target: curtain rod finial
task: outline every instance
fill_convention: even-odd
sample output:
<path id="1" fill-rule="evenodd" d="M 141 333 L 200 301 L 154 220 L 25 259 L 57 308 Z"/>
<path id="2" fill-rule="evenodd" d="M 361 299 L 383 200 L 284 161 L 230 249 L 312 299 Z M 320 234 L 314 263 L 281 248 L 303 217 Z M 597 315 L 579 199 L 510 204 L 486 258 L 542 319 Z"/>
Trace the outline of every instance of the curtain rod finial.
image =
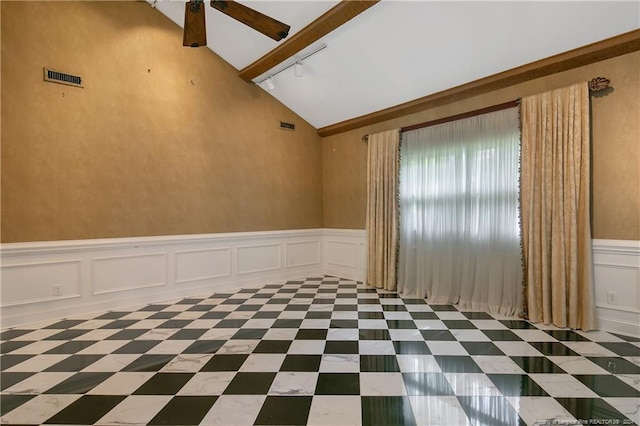
<path id="1" fill-rule="evenodd" d="M 594 78 L 588 82 L 589 90 L 593 92 L 597 92 L 605 89 L 609 87 L 610 81 L 609 79 L 602 77 L 597 77 L 595 78 Z"/>

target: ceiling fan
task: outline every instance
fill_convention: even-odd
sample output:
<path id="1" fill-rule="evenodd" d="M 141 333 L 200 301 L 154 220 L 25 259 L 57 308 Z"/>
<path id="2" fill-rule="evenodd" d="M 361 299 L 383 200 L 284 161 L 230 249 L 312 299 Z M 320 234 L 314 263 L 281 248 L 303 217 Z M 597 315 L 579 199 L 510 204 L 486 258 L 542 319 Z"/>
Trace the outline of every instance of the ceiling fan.
<path id="1" fill-rule="evenodd" d="M 211 0 L 210 5 L 215 9 L 231 17 L 265 35 L 276 41 L 279 41 L 287 36 L 290 28 L 290 26 L 239 3 L 231 0 L 224 1 L 220 0 Z M 195 47 L 206 46 L 206 36 L 205 9 L 204 0 L 189 0 L 185 6 L 185 15 L 183 39 L 183 46 Z"/>

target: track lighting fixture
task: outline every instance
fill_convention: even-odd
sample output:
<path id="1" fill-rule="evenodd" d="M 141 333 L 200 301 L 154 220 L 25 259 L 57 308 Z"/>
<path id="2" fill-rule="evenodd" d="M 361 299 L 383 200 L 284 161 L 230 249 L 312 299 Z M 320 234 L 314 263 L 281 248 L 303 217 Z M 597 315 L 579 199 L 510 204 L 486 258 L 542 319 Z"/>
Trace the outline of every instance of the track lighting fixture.
<path id="1" fill-rule="evenodd" d="M 269 77 L 269 78 L 265 80 L 265 85 L 268 91 L 272 91 L 275 89 L 275 85 L 273 81 L 273 77 Z"/>
<path id="2" fill-rule="evenodd" d="M 303 64 L 299 61 L 295 63 L 294 68 L 294 73 L 295 77 L 303 77 Z"/>
<path id="3" fill-rule="evenodd" d="M 269 91 L 275 90 L 275 86 L 273 82 L 273 77 L 282 72 L 294 66 L 294 75 L 297 77 L 303 77 L 304 72 L 303 67 L 303 63 L 302 61 L 314 55 L 327 47 L 327 45 L 322 45 L 322 46 L 310 53 L 301 58 L 297 59 L 295 62 L 279 70 L 265 78 L 254 83 L 261 86 L 264 82 L 264 87 Z"/>

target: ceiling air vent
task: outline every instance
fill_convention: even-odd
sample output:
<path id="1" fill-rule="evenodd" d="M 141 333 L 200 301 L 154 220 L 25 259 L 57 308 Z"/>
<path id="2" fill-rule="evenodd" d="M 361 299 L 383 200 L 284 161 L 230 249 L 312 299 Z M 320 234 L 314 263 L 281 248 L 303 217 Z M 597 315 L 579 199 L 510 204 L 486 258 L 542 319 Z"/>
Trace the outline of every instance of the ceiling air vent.
<path id="1" fill-rule="evenodd" d="M 44 80 L 46 81 L 79 87 L 83 88 L 82 81 L 82 77 L 74 75 L 49 69 L 45 67 L 44 70 Z"/>
<path id="2" fill-rule="evenodd" d="M 280 124 L 280 128 L 284 130 L 289 130 L 294 131 L 295 129 L 295 124 L 291 123 L 283 122 L 281 120 Z"/>

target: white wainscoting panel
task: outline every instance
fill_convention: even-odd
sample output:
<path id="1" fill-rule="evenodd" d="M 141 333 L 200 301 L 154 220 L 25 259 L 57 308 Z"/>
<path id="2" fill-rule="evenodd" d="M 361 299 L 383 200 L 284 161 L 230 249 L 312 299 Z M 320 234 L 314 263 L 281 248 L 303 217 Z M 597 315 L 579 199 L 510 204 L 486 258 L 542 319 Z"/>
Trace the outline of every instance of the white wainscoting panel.
<path id="1" fill-rule="evenodd" d="M 270 244 L 268 245 L 256 245 L 237 247 L 237 254 L 238 274 L 246 274 L 258 272 L 270 271 L 282 268 L 282 255 L 281 257 L 282 248 L 280 244 Z"/>
<path id="2" fill-rule="evenodd" d="M 326 274 L 362 281 L 365 279 L 365 262 L 366 230 L 324 229 L 324 270 Z"/>
<path id="3" fill-rule="evenodd" d="M 176 252 L 175 266 L 176 272 L 176 283 L 184 283 L 231 276 L 231 250 L 228 246 L 224 248 L 206 249 L 198 250 L 180 251 Z"/>
<path id="4" fill-rule="evenodd" d="M 255 232 L 63 241 L 0 244 L 1 266 L 0 328 L 5 328 L 98 312 L 199 295 L 210 295 L 218 291 L 224 291 L 289 279 L 322 275 L 322 229 Z M 287 265 L 283 265 L 284 253 L 287 257 Z"/>
<path id="5" fill-rule="evenodd" d="M 167 284 L 167 253 L 150 253 L 122 256 L 92 258 L 92 293 L 96 295 L 150 287 L 162 286 Z"/>
<path id="6" fill-rule="evenodd" d="M 640 241 L 626 240 L 593 240 L 596 311 L 600 329 L 607 331 L 640 337 Z"/>

